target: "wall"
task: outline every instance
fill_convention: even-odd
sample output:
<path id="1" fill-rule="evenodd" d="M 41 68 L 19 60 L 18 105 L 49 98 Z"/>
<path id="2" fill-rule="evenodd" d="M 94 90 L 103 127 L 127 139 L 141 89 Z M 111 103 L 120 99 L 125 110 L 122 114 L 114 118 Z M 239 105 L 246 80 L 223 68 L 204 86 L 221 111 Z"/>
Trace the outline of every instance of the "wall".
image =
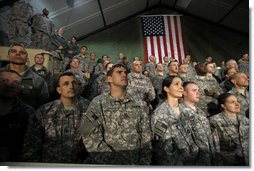
<path id="1" fill-rule="evenodd" d="M 233 58 L 237 59 L 244 53 L 249 53 L 249 36 L 217 25 L 198 19 L 188 16 L 184 16 L 184 27 L 185 37 L 188 49 L 194 61 L 203 62 L 207 55 L 213 56 L 217 64 L 222 60 Z M 122 52 L 129 57 L 130 61 L 136 56 L 143 56 L 143 41 L 142 34 L 140 17 L 136 16 L 124 22 L 100 32 L 85 39 L 79 41 L 79 44 L 88 46 L 90 52 L 95 51 L 100 58 L 102 54 L 108 54 L 114 61 L 118 53 Z M 163 14 L 169 13 L 171 12 L 163 11 Z"/>

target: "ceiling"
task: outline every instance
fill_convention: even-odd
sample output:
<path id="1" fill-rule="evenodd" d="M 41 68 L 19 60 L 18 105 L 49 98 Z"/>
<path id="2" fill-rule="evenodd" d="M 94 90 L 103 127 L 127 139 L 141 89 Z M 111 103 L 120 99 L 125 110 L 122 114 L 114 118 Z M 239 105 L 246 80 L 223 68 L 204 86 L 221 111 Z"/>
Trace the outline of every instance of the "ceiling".
<path id="1" fill-rule="evenodd" d="M 178 13 L 195 17 L 220 25 L 245 34 L 249 34 L 249 0 L 26 0 L 34 7 L 34 13 L 41 13 L 43 8 L 47 8 L 50 12 L 49 17 L 57 27 L 64 27 L 65 32 L 65 36 L 69 38 L 71 35 L 75 35 L 80 39 L 84 38 L 99 31 L 103 30 L 127 19 L 132 16 L 141 14 L 155 8 L 163 8 L 175 11 Z M 11 8 L 11 6 L 16 0 L 0 0 L 0 31 L 8 32 L 7 25 L 5 19 Z"/>

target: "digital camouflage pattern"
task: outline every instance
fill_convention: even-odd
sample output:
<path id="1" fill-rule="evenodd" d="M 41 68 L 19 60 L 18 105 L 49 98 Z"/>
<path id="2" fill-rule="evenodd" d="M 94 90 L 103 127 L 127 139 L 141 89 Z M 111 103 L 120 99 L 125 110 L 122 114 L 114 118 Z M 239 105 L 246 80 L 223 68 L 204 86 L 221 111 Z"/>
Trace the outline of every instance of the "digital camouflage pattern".
<path id="1" fill-rule="evenodd" d="M 90 155 L 90 160 L 85 161 L 88 163 L 107 164 L 114 165 L 148 165 L 151 161 L 151 130 L 149 120 L 147 115 L 135 101 L 127 95 L 124 100 L 119 100 L 114 98 L 108 94 L 103 94 L 94 98 L 90 104 L 84 117 L 82 118 L 80 130 L 82 134 L 83 142 Z"/>
<path id="2" fill-rule="evenodd" d="M 179 106 L 180 113 L 179 117 L 176 113 L 168 103 L 167 100 L 156 109 L 152 115 L 151 122 L 153 134 L 153 164 L 158 165 L 197 165 L 196 161 L 198 158 L 199 152 L 199 148 L 195 141 L 193 137 L 194 135 L 192 132 L 192 125 L 190 121 L 190 117 L 185 115 L 183 111 L 182 107 Z"/>
<path id="3" fill-rule="evenodd" d="M 37 110 L 35 114 L 29 122 L 29 125 L 26 133 L 22 160 L 28 162 L 37 162 L 60 163 L 82 163 L 85 157 L 85 150 L 82 144 L 78 128 L 79 128 L 81 119 L 87 108 L 89 104 L 89 101 L 80 97 L 76 103 L 74 109 L 65 109 L 61 101 L 57 100 L 44 105 Z"/>
<path id="4" fill-rule="evenodd" d="M 217 141 L 216 144 L 219 144 L 219 148 L 217 150 L 219 155 L 219 159 L 222 161 L 221 165 L 225 165 L 230 166 L 236 165 L 249 166 L 249 119 L 243 116 L 239 115 L 237 115 L 237 119 L 238 123 L 237 125 L 230 120 L 230 119 L 226 117 L 224 113 L 220 113 L 218 114 L 209 118 L 209 119 L 211 126 L 212 132 L 215 140 Z"/>

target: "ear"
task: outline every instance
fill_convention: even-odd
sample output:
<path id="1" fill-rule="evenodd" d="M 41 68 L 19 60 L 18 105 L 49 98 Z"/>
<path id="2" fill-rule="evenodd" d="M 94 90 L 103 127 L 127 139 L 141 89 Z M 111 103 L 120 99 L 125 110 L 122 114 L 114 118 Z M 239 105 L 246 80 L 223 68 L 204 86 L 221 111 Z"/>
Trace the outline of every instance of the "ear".
<path id="1" fill-rule="evenodd" d="M 231 82 L 234 86 L 236 84 L 236 80 L 232 79 Z"/>
<path id="2" fill-rule="evenodd" d="M 112 76 L 108 76 L 107 79 L 108 83 L 112 83 Z"/>
<path id="3" fill-rule="evenodd" d="M 57 87 L 56 89 L 59 94 L 61 94 L 61 90 L 60 87 Z"/>
<path id="4" fill-rule="evenodd" d="M 224 110 L 226 108 L 224 104 L 221 104 L 221 106 Z"/>
<path id="5" fill-rule="evenodd" d="M 165 88 L 163 88 L 165 92 L 168 92 L 169 90 L 169 88 L 165 86 L 163 87 Z"/>

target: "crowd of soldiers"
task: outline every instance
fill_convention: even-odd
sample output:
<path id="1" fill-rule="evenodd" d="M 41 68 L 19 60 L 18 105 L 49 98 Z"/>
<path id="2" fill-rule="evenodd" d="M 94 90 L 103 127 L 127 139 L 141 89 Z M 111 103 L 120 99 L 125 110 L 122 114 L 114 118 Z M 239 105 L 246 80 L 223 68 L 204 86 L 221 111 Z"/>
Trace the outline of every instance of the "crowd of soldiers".
<path id="1" fill-rule="evenodd" d="M 126 56 L 119 54 L 118 61 L 112 62 L 110 56 L 102 55 L 101 62 L 96 63 L 96 53 L 90 53 L 90 60 L 86 56 L 88 47 L 82 46 L 78 55 L 72 57 L 69 64 L 65 71 L 54 75 L 43 66 L 44 57 L 41 53 L 34 56 L 35 63 L 31 68 L 26 65 L 28 53 L 22 44 L 13 43 L 8 52 L 9 64 L 0 69 L 0 103 L 2 111 L 0 119 L 1 127 L 0 161 L 63 163 L 103 164 L 116 165 L 195 165 L 199 166 L 226 165 L 238 165 L 245 166 L 249 165 L 249 105 L 248 54 L 244 54 L 238 62 L 234 59 L 226 60 L 224 68 L 221 66 L 220 72 L 216 72 L 216 66 L 211 57 L 203 63 L 192 63 L 188 54 L 182 64 L 172 58 L 164 57 L 164 63 L 157 63 L 155 56 L 150 56 L 150 63 L 144 65 L 140 58 L 135 58 L 129 66 Z M 144 75 L 144 69 L 148 74 Z"/>
<path id="2" fill-rule="evenodd" d="M 45 60 L 43 54 L 35 54 L 34 59 L 35 64 L 31 67 L 27 66 L 28 53 L 25 47 L 29 47 L 24 34 L 12 36 L 19 39 L 14 40 L 8 51 L 9 64 L 0 69 L 0 104 L 1 108 L 0 117 L 0 162 L 29 162 L 94 164 L 113 165 L 167 165 L 190 166 L 249 166 L 249 104 L 250 100 L 249 89 L 249 54 L 243 54 L 239 60 L 232 59 L 222 62 L 219 71 L 211 56 L 206 57 L 206 61 L 198 63 L 191 61 L 191 56 L 187 55 L 181 64 L 172 57 L 163 57 L 163 63 L 157 63 L 155 55 L 150 55 L 148 64 L 144 64 L 140 57 L 135 57 L 129 65 L 128 57 L 120 52 L 118 56 L 118 61 L 112 61 L 110 56 L 104 55 L 96 61 L 96 52 L 89 53 L 86 46 L 79 46 L 74 35 L 69 43 L 64 37 L 62 28 L 58 29 L 56 34 L 52 34 L 54 26 L 48 18 L 48 10 L 44 9 L 42 14 L 37 14 L 31 17 L 32 10 L 29 6 L 23 9 L 28 12 L 31 20 L 22 20 L 32 27 L 32 47 L 51 50 L 58 55 L 62 62 L 58 65 L 57 72 L 52 73 L 43 65 Z M 20 5 L 25 2 L 21 0 L 15 4 Z M 14 23 L 19 19 L 13 18 Z"/>

